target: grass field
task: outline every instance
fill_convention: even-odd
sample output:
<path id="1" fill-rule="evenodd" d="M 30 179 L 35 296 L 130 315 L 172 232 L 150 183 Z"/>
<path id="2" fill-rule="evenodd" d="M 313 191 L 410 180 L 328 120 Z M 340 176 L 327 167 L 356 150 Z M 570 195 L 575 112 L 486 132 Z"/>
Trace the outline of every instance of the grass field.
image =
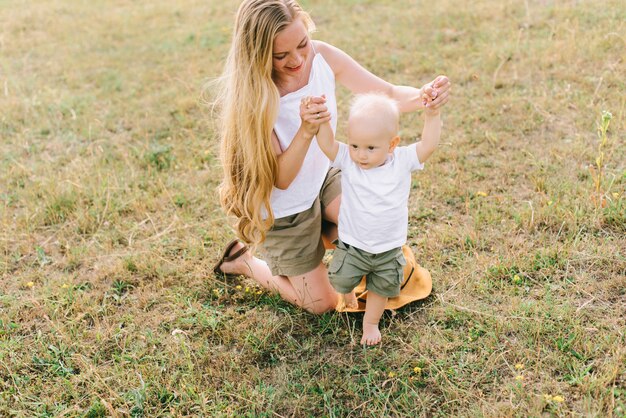
<path id="1" fill-rule="evenodd" d="M 209 272 L 222 247 L 232 236 L 214 192 L 221 174 L 211 116 L 200 100 L 205 83 L 219 74 L 227 50 L 236 0 L 140 1 L 0 0 L 0 416 L 138 417 L 175 416 L 461 416 L 465 417 L 626 416 L 626 154 L 625 150 L 626 6 L 619 0 L 391 1 L 323 0 L 302 2 L 319 26 L 314 37 L 341 47 L 373 72 L 394 83 L 418 86 L 443 73 L 453 81 L 453 98 L 445 110 L 443 143 L 424 172 L 414 175 L 408 242 L 435 280 L 431 297 L 383 317 L 384 344 L 369 350 L 359 346 L 361 314 L 309 315 L 243 280 L 227 281 Z M 402 134 L 408 144 L 421 131 L 421 114 L 403 115 Z M 349 93 L 339 89 L 340 133 L 344 131 Z"/>

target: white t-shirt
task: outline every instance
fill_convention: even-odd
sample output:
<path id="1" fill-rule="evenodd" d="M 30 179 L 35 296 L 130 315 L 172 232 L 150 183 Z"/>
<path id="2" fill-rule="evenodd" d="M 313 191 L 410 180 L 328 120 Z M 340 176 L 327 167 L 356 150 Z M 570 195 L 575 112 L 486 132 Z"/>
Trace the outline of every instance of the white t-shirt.
<path id="1" fill-rule="evenodd" d="M 339 143 L 339 149 L 332 166 L 342 170 L 342 199 L 340 209 L 338 230 L 341 241 L 365 251 L 377 254 L 404 245 L 407 237 L 408 219 L 408 200 L 411 184 L 411 172 L 425 167 L 417 157 L 415 144 L 403 147 L 397 147 L 382 166 L 365 170 L 360 167 L 351 160 L 347 144 Z"/>
<path id="2" fill-rule="evenodd" d="M 326 96 L 326 105 L 332 117 L 331 122 L 332 130 L 336 131 L 337 117 L 337 107 L 335 95 L 335 79 L 334 72 L 321 54 L 317 53 L 314 57 L 308 84 L 297 91 L 291 92 L 280 98 L 279 112 L 274 129 L 282 149 L 287 150 L 301 124 L 299 113 L 301 99 L 307 96 Z M 328 159 L 318 146 L 316 138 L 313 138 L 298 174 L 287 189 L 283 190 L 274 187 L 271 196 L 271 205 L 275 219 L 295 214 L 309 209 L 317 198 L 322 186 L 330 165 Z"/>

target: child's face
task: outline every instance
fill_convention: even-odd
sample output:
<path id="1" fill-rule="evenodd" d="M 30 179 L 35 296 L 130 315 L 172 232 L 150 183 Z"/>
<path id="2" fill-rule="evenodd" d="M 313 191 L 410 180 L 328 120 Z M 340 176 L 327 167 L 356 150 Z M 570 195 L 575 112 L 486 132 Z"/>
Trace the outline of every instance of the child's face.
<path id="1" fill-rule="evenodd" d="M 381 166 L 385 163 L 388 155 L 395 147 L 395 138 L 390 138 L 388 134 L 380 132 L 380 129 L 371 129 L 372 127 L 367 124 L 359 124 L 359 126 L 353 126 L 350 123 L 348 139 L 349 153 L 352 160 L 362 169 L 369 169 Z"/>

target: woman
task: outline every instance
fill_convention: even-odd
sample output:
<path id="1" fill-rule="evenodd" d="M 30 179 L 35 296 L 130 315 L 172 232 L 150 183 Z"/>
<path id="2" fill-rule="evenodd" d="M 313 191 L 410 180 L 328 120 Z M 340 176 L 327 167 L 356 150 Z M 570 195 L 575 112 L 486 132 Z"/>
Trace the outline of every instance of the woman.
<path id="1" fill-rule="evenodd" d="M 344 52 L 328 44 L 309 38 L 314 26 L 308 14 L 293 0 L 244 0 L 238 10 L 231 47 L 220 84 L 221 88 L 216 103 L 220 110 L 221 157 L 224 170 L 224 179 L 219 189 L 221 203 L 227 215 L 235 218 L 236 232 L 242 241 L 234 240 L 227 247 L 214 269 L 216 273 L 245 275 L 253 279 L 268 290 L 278 292 L 284 299 L 313 313 L 323 313 L 336 307 L 337 295 L 331 286 L 322 260 L 324 253 L 323 241 L 331 242 L 336 236 L 336 226 L 341 199 L 339 173 L 329 169 L 329 162 L 319 148 L 314 138 L 321 124 L 330 120 L 335 131 L 337 116 L 335 93 L 335 80 L 355 93 L 382 92 L 396 100 L 402 112 L 413 111 L 424 106 L 423 97 L 428 96 L 427 104 L 435 109 L 447 103 L 450 85 L 446 76 L 440 76 L 420 89 L 393 85 L 370 73 Z M 262 259 L 254 257 L 244 242 L 260 246 Z M 300 110 L 301 100 L 308 95 L 314 98 Z"/>

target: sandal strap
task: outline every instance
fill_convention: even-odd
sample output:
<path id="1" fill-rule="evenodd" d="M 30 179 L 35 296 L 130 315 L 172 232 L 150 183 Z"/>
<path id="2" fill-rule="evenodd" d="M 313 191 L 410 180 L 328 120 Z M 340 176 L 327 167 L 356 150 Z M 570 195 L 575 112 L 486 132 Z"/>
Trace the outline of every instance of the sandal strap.
<path id="1" fill-rule="evenodd" d="M 232 254 L 224 257 L 222 262 L 228 262 L 232 261 L 236 259 L 249 250 L 248 246 L 244 244 L 242 248 L 239 249 L 239 250 Z"/>
<path id="2" fill-rule="evenodd" d="M 213 271 L 217 274 L 223 274 L 221 269 L 221 265 L 225 262 L 229 262 L 234 260 L 240 256 L 248 250 L 248 246 L 244 244 L 244 246 L 233 254 L 228 256 L 228 254 L 240 241 L 235 238 L 228 243 L 224 249 L 220 259 L 218 261 L 213 267 Z"/>

